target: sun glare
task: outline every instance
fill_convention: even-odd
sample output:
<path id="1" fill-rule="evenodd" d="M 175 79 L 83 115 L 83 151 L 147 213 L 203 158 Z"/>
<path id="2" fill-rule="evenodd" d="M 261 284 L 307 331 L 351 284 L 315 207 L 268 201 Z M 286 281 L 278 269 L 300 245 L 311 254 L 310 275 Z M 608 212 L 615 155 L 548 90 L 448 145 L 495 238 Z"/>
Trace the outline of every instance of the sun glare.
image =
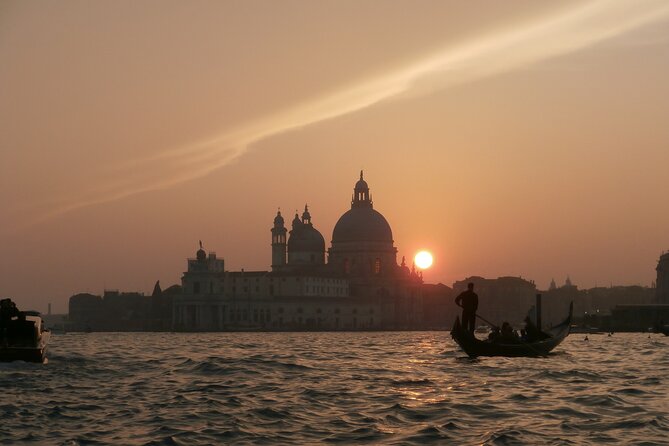
<path id="1" fill-rule="evenodd" d="M 421 251 L 416 254 L 414 259 L 416 266 L 422 269 L 427 269 L 432 265 L 433 261 L 433 257 L 429 252 L 425 251 Z"/>

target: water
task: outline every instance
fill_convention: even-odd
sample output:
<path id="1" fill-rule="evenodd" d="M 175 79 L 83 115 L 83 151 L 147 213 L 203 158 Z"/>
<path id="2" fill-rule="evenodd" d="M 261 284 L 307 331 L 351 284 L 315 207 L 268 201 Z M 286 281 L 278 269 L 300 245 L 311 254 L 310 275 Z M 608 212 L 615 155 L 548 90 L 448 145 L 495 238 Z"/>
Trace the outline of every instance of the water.
<path id="1" fill-rule="evenodd" d="M 648 445 L 669 444 L 669 336 L 640 334 L 590 335 L 590 342 L 583 341 L 584 335 L 571 335 L 550 358 L 504 358 L 466 359 L 444 332 L 404 332 L 396 333 L 272 333 L 174 334 L 101 333 L 53 335 L 48 364 L 0 363 L 0 442 L 7 444 L 34 442 L 41 444 L 256 444 L 285 443 L 480 444 L 626 444 Z"/>

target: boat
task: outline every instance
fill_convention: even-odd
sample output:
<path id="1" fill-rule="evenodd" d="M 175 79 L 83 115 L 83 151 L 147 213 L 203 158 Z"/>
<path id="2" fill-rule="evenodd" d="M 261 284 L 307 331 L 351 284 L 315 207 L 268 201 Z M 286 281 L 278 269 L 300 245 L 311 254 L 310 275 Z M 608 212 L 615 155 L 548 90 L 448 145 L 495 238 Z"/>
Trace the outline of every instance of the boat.
<path id="1" fill-rule="evenodd" d="M 42 318 L 37 312 L 25 311 L 18 316 L 4 322 L 0 329 L 0 361 L 5 362 L 21 360 L 20 361 L 43 363 L 45 361 L 47 346 L 51 334 L 49 330 L 45 328 Z"/>
<path id="2" fill-rule="evenodd" d="M 490 356 L 521 357 L 535 357 L 546 356 L 566 338 L 570 332 L 570 328 L 572 319 L 573 305 L 570 305 L 569 314 L 563 322 L 549 329 L 541 331 L 547 336 L 544 340 L 530 341 L 526 341 L 520 340 L 513 342 L 482 340 L 478 339 L 471 333 L 464 329 L 458 316 L 451 331 L 451 335 L 454 340 L 469 357 Z"/>

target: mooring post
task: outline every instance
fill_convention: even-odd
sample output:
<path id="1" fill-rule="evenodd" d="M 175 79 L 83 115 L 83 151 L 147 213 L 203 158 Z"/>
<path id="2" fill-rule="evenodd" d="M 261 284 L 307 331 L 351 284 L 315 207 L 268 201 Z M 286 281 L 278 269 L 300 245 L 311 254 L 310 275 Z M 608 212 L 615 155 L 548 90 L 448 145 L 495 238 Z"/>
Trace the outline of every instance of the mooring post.
<path id="1" fill-rule="evenodd" d="M 536 294 L 536 324 L 538 329 L 541 330 L 542 324 L 542 316 L 541 318 L 542 313 L 541 300 L 542 302 L 541 296 L 542 298 L 541 294 Z"/>

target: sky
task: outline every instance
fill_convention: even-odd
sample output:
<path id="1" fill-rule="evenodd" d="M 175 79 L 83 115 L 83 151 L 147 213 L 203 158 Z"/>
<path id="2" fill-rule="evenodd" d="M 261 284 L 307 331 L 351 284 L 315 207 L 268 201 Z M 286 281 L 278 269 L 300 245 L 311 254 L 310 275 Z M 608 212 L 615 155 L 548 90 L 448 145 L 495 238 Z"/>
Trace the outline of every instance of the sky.
<path id="1" fill-rule="evenodd" d="M 378 210 L 389 220 L 400 260 L 426 248 L 434 254 L 435 264 L 423 273 L 426 282 L 449 284 L 469 276 L 522 276 L 545 289 L 553 278 L 560 284 L 568 277 L 579 287 L 639 284 L 651 286 L 659 253 L 669 248 L 669 207 L 667 203 L 669 152 L 669 3 L 663 0 L 521 1 L 196 1 L 1 1 L 0 6 L 0 297 L 13 297 L 20 307 L 66 312 L 68 296 L 80 292 L 100 293 L 105 289 L 151 292 L 156 279 L 165 287 L 178 282 L 199 241 L 226 260 L 226 269 L 267 270 L 271 261 L 269 230 L 278 207 L 289 217 L 308 202 L 314 225 L 329 243 L 336 220 L 349 208 L 352 188 L 363 168 Z"/>

